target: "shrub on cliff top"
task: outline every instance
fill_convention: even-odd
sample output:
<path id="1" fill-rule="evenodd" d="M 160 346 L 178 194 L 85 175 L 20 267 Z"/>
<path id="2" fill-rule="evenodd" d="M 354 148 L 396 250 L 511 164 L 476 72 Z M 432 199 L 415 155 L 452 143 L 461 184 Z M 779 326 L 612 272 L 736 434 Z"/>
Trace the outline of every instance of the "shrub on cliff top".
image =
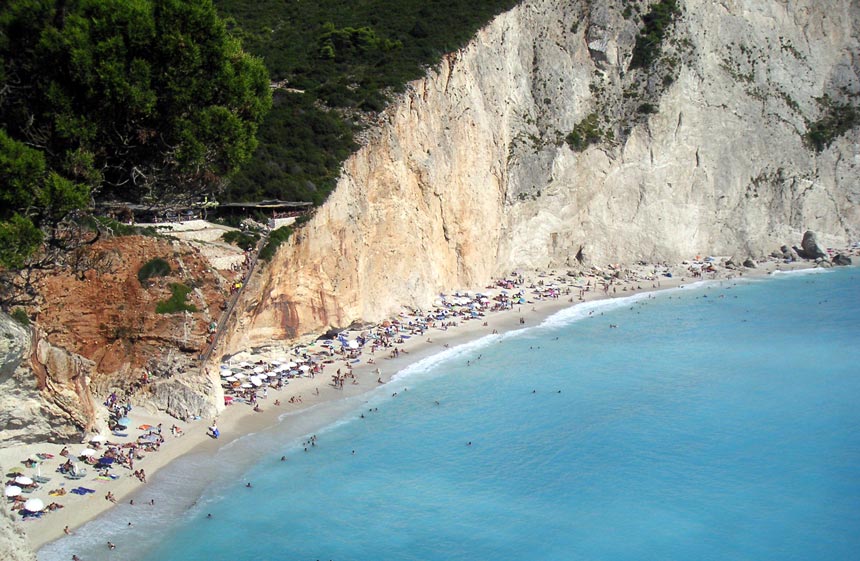
<path id="1" fill-rule="evenodd" d="M 292 227 L 286 226 L 274 230 L 270 233 L 268 241 L 259 254 L 259 258 L 267 262 L 271 260 L 279 246 L 288 240 L 293 231 Z"/>
<path id="2" fill-rule="evenodd" d="M 159 276 L 163 277 L 168 275 L 172 272 L 170 265 L 164 259 L 158 258 L 154 258 L 143 265 L 138 272 L 138 278 L 141 284 L 145 284 L 147 280 L 153 277 Z"/>
<path id="3" fill-rule="evenodd" d="M 187 295 L 191 292 L 191 288 L 181 283 L 171 283 L 170 287 L 173 295 L 167 300 L 158 303 L 156 307 L 156 313 L 165 314 L 187 311 L 194 312 L 198 311 L 195 305 L 186 302 Z"/>

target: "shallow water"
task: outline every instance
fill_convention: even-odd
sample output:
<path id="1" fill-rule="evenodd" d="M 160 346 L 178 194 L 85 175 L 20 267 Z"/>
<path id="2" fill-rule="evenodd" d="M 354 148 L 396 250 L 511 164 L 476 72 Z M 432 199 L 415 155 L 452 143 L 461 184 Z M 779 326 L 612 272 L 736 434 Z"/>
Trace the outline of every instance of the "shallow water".
<path id="1" fill-rule="evenodd" d="M 359 399 L 323 405 L 310 414 L 285 418 L 279 427 L 240 439 L 213 457 L 189 456 L 161 471 L 148 487 L 157 505 L 122 506 L 40 551 L 39 560 L 68 559 L 73 552 L 85 559 L 203 560 L 441 560 L 854 559 L 860 547 L 860 381 L 855 354 L 860 338 L 860 270 L 853 268 L 818 274 L 777 275 L 766 280 L 704 285 L 576 307 L 557 314 L 540 327 L 482 339 L 413 365 L 393 382 Z M 318 442 L 305 453 L 302 443 L 312 430 Z M 119 546 L 110 553 L 104 545 L 108 538 Z"/>

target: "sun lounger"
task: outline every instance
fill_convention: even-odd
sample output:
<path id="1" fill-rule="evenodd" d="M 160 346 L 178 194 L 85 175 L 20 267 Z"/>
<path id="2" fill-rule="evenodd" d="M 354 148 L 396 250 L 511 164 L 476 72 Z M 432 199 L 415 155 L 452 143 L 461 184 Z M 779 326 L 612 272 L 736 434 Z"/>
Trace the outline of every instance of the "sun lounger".
<path id="1" fill-rule="evenodd" d="M 37 483 L 43 484 L 47 483 L 51 481 L 51 478 L 43 476 L 33 476 L 32 479 Z"/>

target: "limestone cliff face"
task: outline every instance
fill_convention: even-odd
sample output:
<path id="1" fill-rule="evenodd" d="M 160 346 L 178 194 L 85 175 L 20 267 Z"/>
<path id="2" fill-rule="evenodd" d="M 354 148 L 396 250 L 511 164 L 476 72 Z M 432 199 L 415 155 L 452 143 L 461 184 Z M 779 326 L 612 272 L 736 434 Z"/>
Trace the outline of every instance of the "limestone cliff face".
<path id="1" fill-rule="evenodd" d="M 856 107 L 860 83 L 860 13 L 855 0 L 685 0 L 653 67 L 634 69 L 629 65 L 647 3 L 625 18 L 622 1 L 530 0 L 496 19 L 465 48 L 448 56 L 422 80 L 417 80 L 381 117 L 367 144 L 346 162 L 337 189 L 313 220 L 280 251 L 263 276 L 230 347 L 239 348 L 271 339 L 292 338 L 329 325 L 344 326 L 357 319 L 376 320 L 404 305 L 426 306 L 440 289 L 481 287 L 493 275 L 519 267 L 572 267 L 579 251 L 597 263 L 679 259 L 704 253 L 761 256 L 785 243 L 798 243 L 805 229 L 816 230 L 825 246 L 857 239 L 860 226 L 860 136 L 854 127 L 819 153 L 803 143 L 809 125 L 827 111 L 823 95 Z M 564 138 L 593 113 L 602 139 L 582 151 L 573 151 Z"/>
<path id="2" fill-rule="evenodd" d="M 81 429 L 93 426 L 97 418 L 88 385 L 93 363 L 79 356 L 52 345 L 39 336 L 34 343 L 30 331 L 19 325 L 8 316 L 0 313 L 0 425 L 3 429 L 0 433 L 0 445 L 45 441 L 70 441 L 80 436 Z"/>

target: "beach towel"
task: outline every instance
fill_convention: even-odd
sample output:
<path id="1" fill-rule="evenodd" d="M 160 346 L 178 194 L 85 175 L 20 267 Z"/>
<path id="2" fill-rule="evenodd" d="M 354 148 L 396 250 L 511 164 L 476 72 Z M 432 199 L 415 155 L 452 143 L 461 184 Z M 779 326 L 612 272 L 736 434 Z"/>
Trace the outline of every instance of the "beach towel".
<path id="1" fill-rule="evenodd" d="M 96 479 L 109 481 L 111 480 L 115 480 L 120 478 L 120 475 L 109 474 L 107 475 L 99 475 Z"/>
<path id="2" fill-rule="evenodd" d="M 115 431 L 112 433 L 114 436 L 121 437 L 127 437 L 128 435 L 128 433 L 124 433 Z"/>

